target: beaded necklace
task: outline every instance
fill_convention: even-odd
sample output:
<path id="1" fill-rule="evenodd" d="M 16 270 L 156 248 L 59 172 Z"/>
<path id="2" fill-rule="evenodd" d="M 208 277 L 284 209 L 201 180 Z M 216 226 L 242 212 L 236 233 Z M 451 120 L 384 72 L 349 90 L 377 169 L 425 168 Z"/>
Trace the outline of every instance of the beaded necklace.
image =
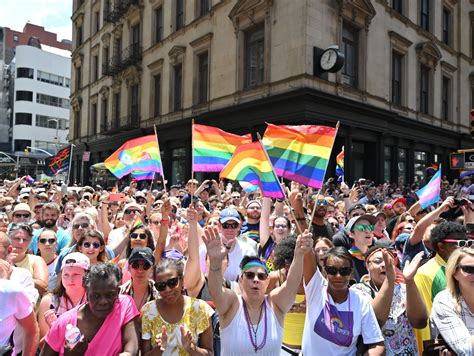
<path id="1" fill-rule="evenodd" d="M 250 317 L 245 301 L 242 299 L 245 317 L 248 329 L 249 337 L 254 348 L 255 353 L 260 350 L 263 349 L 266 343 L 267 335 L 267 309 L 265 299 L 262 305 L 260 311 L 258 322 L 256 328 L 252 325 Z M 261 319 L 262 319 L 262 312 L 264 312 L 264 335 L 261 343 L 257 346 L 257 335 Z"/>

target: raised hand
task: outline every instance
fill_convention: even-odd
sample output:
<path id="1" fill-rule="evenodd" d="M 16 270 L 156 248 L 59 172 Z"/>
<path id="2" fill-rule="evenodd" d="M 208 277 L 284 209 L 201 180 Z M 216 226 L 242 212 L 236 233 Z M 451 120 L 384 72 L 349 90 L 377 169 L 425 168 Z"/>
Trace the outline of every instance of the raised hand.
<path id="1" fill-rule="evenodd" d="M 393 256 L 391 254 L 389 251 L 384 249 L 383 252 L 383 257 L 385 266 L 386 276 L 387 279 L 390 285 L 391 285 L 395 284 L 396 276 Z"/>
<path id="2" fill-rule="evenodd" d="M 222 242 L 218 229 L 214 227 L 207 227 L 204 231 L 204 235 L 202 238 L 204 243 L 205 243 L 210 261 L 221 262 L 228 253 L 228 249 L 226 248 Z"/>
<path id="3" fill-rule="evenodd" d="M 184 350 L 189 353 L 192 351 L 193 342 L 192 337 L 192 335 L 190 331 L 185 325 L 181 324 L 180 326 L 181 338 L 181 343 L 183 347 Z"/>
<path id="4" fill-rule="evenodd" d="M 163 218 L 168 218 L 168 217 L 172 210 L 172 206 L 169 198 L 163 198 L 163 203 L 161 209 L 161 211 Z"/>
<path id="5" fill-rule="evenodd" d="M 161 333 L 156 336 L 155 341 L 157 345 L 157 346 L 162 352 L 165 351 L 168 346 L 168 338 L 166 328 L 167 327 L 163 326 L 162 327 Z"/>
<path id="6" fill-rule="evenodd" d="M 306 253 L 311 251 L 313 247 L 313 243 L 312 234 L 306 229 L 304 232 L 297 237 L 295 249 L 295 256 L 304 256 Z"/>
<path id="7" fill-rule="evenodd" d="M 197 222 L 197 210 L 192 207 L 188 207 L 190 208 L 186 209 L 186 220 L 191 223 L 192 222 Z"/>
<path id="8" fill-rule="evenodd" d="M 416 274 L 421 264 L 422 258 L 423 260 L 424 251 L 422 251 L 415 255 L 415 257 L 410 261 L 406 261 L 403 271 L 403 274 L 405 281 L 410 281 L 414 280 Z"/>

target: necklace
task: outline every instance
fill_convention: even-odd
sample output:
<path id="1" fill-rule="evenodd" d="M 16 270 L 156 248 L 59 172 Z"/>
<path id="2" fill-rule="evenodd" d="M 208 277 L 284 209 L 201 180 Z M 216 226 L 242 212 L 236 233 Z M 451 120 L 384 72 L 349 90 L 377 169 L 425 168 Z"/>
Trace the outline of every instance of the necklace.
<path id="1" fill-rule="evenodd" d="M 254 348 L 255 354 L 259 350 L 263 349 L 266 343 L 267 335 L 267 311 L 265 299 L 261 307 L 259 317 L 256 328 L 252 325 L 249 313 L 246 304 L 244 300 L 242 300 L 246 322 L 248 327 L 248 331 L 249 337 Z M 257 343 L 257 335 L 261 319 L 262 319 L 262 313 L 264 310 L 264 335 L 262 341 L 259 346 Z"/>

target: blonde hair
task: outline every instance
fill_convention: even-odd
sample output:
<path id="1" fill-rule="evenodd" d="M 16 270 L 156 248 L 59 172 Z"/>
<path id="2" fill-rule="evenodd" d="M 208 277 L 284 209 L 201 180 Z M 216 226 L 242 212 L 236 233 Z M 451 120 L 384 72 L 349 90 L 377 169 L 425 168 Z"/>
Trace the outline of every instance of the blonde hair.
<path id="1" fill-rule="evenodd" d="M 459 314 L 461 311 L 461 303 L 460 301 L 461 297 L 461 293 L 458 282 L 454 276 L 458 269 L 461 261 L 464 257 L 469 256 L 474 257 L 474 249 L 465 247 L 454 250 L 447 262 L 446 275 L 447 288 L 449 292 L 455 300 L 455 309 Z"/>

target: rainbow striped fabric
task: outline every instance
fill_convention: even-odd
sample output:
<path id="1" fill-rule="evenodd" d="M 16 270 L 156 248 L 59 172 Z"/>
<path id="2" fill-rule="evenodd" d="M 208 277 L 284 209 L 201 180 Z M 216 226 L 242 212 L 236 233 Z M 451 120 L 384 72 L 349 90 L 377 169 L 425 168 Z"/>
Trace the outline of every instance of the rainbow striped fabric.
<path id="1" fill-rule="evenodd" d="M 134 171 L 130 174 L 138 181 L 145 180 L 154 180 L 155 174 L 155 172 L 148 172 L 138 171 Z"/>
<path id="2" fill-rule="evenodd" d="M 440 200 L 441 180 L 441 166 L 436 173 L 427 184 L 423 188 L 419 189 L 416 193 L 419 199 L 419 203 L 422 209 L 424 209 L 437 202 Z"/>
<path id="3" fill-rule="evenodd" d="M 204 125 L 194 124 L 193 127 L 193 171 L 198 172 L 221 172 L 222 170 L 231 158 L 237 146 L 246 143 L 253 142 L 250 134 L 242 136 L 235 135 L 214 127 Z"/>
<path id="4" fill-rule="evenodd" d="M 306 125 L 296 126 L 267 124 L 268 126 L 263 139 L 264 144 L 277 175 L 303 184 L 317 189 L 321 188 L 335 138 L 338 129 L 324 126 Z"/>
<path id="5" fill-rule="evenodd" d="M 104 162 L 108 170 L 118 178 L 120 178 L 135 171 L 148 172 L 156 172 L 162 174 L 163 170 L 157 139 L 155 135 L 149 135 L 142 137 L 127 141 L 117 150 L 110 156 Z"/>
<path id="6" fill-rule="evenodd" d="M 343 176 L 344 176 L 344 147 L 343 145 L 342 150 L 336 157 L 336 164 L 337 162 L 336 169 L 336 175 L 340 177 Z"/>
<path id="7" fill-rule="evenodd" d="M 242 144 L 237 147 L 231 159 L 221 172 L 219 177 L 239 181 L 244 181 L 258 186 L 262 192 L 263 196 L 273 198 L 284 199 L 284 194 L 277 177 L 274 171 L 271 163 L 260 141 Z"/>

